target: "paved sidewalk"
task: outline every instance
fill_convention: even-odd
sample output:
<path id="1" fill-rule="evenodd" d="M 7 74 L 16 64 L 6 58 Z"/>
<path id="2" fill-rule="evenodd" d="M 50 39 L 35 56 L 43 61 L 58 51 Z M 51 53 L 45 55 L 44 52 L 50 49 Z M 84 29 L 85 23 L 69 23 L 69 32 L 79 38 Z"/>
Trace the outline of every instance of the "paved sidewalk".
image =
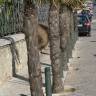
<path id="1" fill-rule="evenodd" d="M 70 71 L 69 71 L 65 81 L 65 85 L 69 85 L 75 88 L 76 90 L 76 91 L 72 93 L 71 92 L 69 96 L 71 95 L 72 96 L 96 96 L 96 20 L 93 20 L 92 29 L 92 36 L 90 37 L 80 37 L 76 44 L 75 51 L 76 54 L 75 55 L 71 61 L 70 63 L 71 63 L 69 70 L 70 68 Z"/>
<path id="2" fill-rule="evenodd" d="M 26 65 L 25 69 L 24 67 L 22 71 L 21 69 L 16 75 L 16 77 L 12 77 L 11 80 L 10 80 L 6 82 L 2 85 L 0 85 L 0 96 L 23 96 L 20 94 L 23 94 L 27 96 L 30 96 L 30 89 L 28 81 L 28 69 Z M 51 62 L 50 64 L 50 59 L 49 55 L 47 55 L 43 54 L 39 57 L 41 57 L 40 60 L 42 63 L 45 63 L 49 65 L 42 65 L 41 69 L 42 69 L 43 84 L 44 82 L 45 84 L 45 77 L 44 70 L 46 66 L 50 66 Z M 46 49 L 46 52 L 49 54 L 49 49 Z"/>

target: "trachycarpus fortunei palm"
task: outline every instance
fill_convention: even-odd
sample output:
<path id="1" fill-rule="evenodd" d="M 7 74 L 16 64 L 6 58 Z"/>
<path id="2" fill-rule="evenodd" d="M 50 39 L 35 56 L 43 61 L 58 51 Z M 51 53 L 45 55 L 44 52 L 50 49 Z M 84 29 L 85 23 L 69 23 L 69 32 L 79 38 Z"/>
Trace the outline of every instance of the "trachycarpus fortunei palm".
<path id="1" fill-rule="evenodd" d="M 37 49 L 38 43 L 36 38 L 37 36 L 36 29 L 38 24 L 37 17 L 37 13 L 36 13 L 37 11 L 36 6 L 32 3 L 35 1 L 35 2 L 39 2 L 44 3 L 45 0 L 23 0 L 25 1 L 25 32 L 27 42 L 28 56 L 28 60 L 29 72 L 30 82 L 31 96 L 43 96 L 42 91 L 41 78 L 40 80 L 41 76 L 41 70 L 40 63 L 38 55 L 39 55 L 38 48 Z M 51 3 L 49 13 L 49 31 L 50 47 L 51 57 L 50 55 L 52 64 L 53 80 L 53 92 L 55 93 L 62 92 L 64 89 L 63 83 L 61 77 L 60 66 L 61 68 L 60 55 L 60 35 L 59 31 L 60 33 L 59 24 L 59 9 L 60 5 L 59 4 L 61 3 L 71 8 L 75 8 L 77 4 L 79 6 L 81 6 L 82 5 L 81 0 L 49 0 L 51 1 L 47 0 L 45 1 L 49 1 Z M 33 25 L 33 30 L 30 30 L 30 29 Z M 38 89 L 38 93 L 37 91 Z M 30 4 L 31 3 L 33 4 Z"/>

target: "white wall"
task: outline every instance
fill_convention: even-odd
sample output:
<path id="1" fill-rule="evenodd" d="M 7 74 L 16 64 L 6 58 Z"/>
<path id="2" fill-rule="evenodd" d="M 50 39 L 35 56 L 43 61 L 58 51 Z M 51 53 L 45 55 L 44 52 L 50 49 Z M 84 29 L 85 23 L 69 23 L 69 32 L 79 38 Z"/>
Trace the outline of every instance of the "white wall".
<path id="1" fill-rule="evenodd" d="M 12 55 L 10 47 L 11 43 L 10 41 L 2 39 L 0 39 L 0 84 L 4 84 L 2 83 L 4 82 L 12 77 L 12 67 L 13 69 L 12 64 Z M 27 50 L 26 45 L 25 38 L 24 34 L 16 34 L 14 35 L 8 36 L 14 39 L 16 45 L 17 51 L 18 49 L 20 63 L 17 64 L 16 62 L 16 72 L 22 71 L 20 70 L 27 66 Z"/>

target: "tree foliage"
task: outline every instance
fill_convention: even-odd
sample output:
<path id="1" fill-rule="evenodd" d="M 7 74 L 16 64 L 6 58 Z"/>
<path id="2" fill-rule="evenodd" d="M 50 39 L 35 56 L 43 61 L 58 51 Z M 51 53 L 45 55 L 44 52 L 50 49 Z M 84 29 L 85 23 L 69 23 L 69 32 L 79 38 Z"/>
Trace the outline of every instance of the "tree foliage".
<path id="1" fill-rule="evenodd" d="M 83 3 L 87 0 L 36 0 L 36 2 L 38 2 L 40 4 L 48 2 L 54 3 L 56 6 L 58 3 L 63 4 L 73 9 L 76 8 L 83 8 Z"/>
<path id="2" fill-rule="evenodd" d="M 4 3 L 5 2 L 11 2 L 13 0 L 0 0 L 0 4 Z"/>

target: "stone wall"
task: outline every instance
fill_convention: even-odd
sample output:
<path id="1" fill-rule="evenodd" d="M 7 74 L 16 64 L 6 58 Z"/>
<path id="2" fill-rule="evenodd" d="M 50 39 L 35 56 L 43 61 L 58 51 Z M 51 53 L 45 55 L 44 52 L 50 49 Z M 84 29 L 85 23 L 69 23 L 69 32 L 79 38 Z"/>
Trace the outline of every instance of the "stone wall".
<path id="1" fill-rule="evenodd" d="M 13 71 L 15 68 L 16 71 L 14 72 L 18 72 L 22 70 L 20 69 L 23 69 L 26 65 L 27 67 L 27 50 L 26 45 L 25 38 L 24 34 L 14 34 L 16 35 L 7 36 L 13 38 L 13 39 L 15 43 L 17 51 L 18 49 L 19 57 L 19 61 L 21 62 L 16 62 L 16 60 L 13 59 L 11 49 L 12 48 L 11 45 L 12 45 L 10 41 L 9 40 L 1 39 L 0 40 L 0 84 L 1 84 L 7 80 L 11 78 L 12 78 Z M 15 61 L 15 63 L 13 62 Z"/>

